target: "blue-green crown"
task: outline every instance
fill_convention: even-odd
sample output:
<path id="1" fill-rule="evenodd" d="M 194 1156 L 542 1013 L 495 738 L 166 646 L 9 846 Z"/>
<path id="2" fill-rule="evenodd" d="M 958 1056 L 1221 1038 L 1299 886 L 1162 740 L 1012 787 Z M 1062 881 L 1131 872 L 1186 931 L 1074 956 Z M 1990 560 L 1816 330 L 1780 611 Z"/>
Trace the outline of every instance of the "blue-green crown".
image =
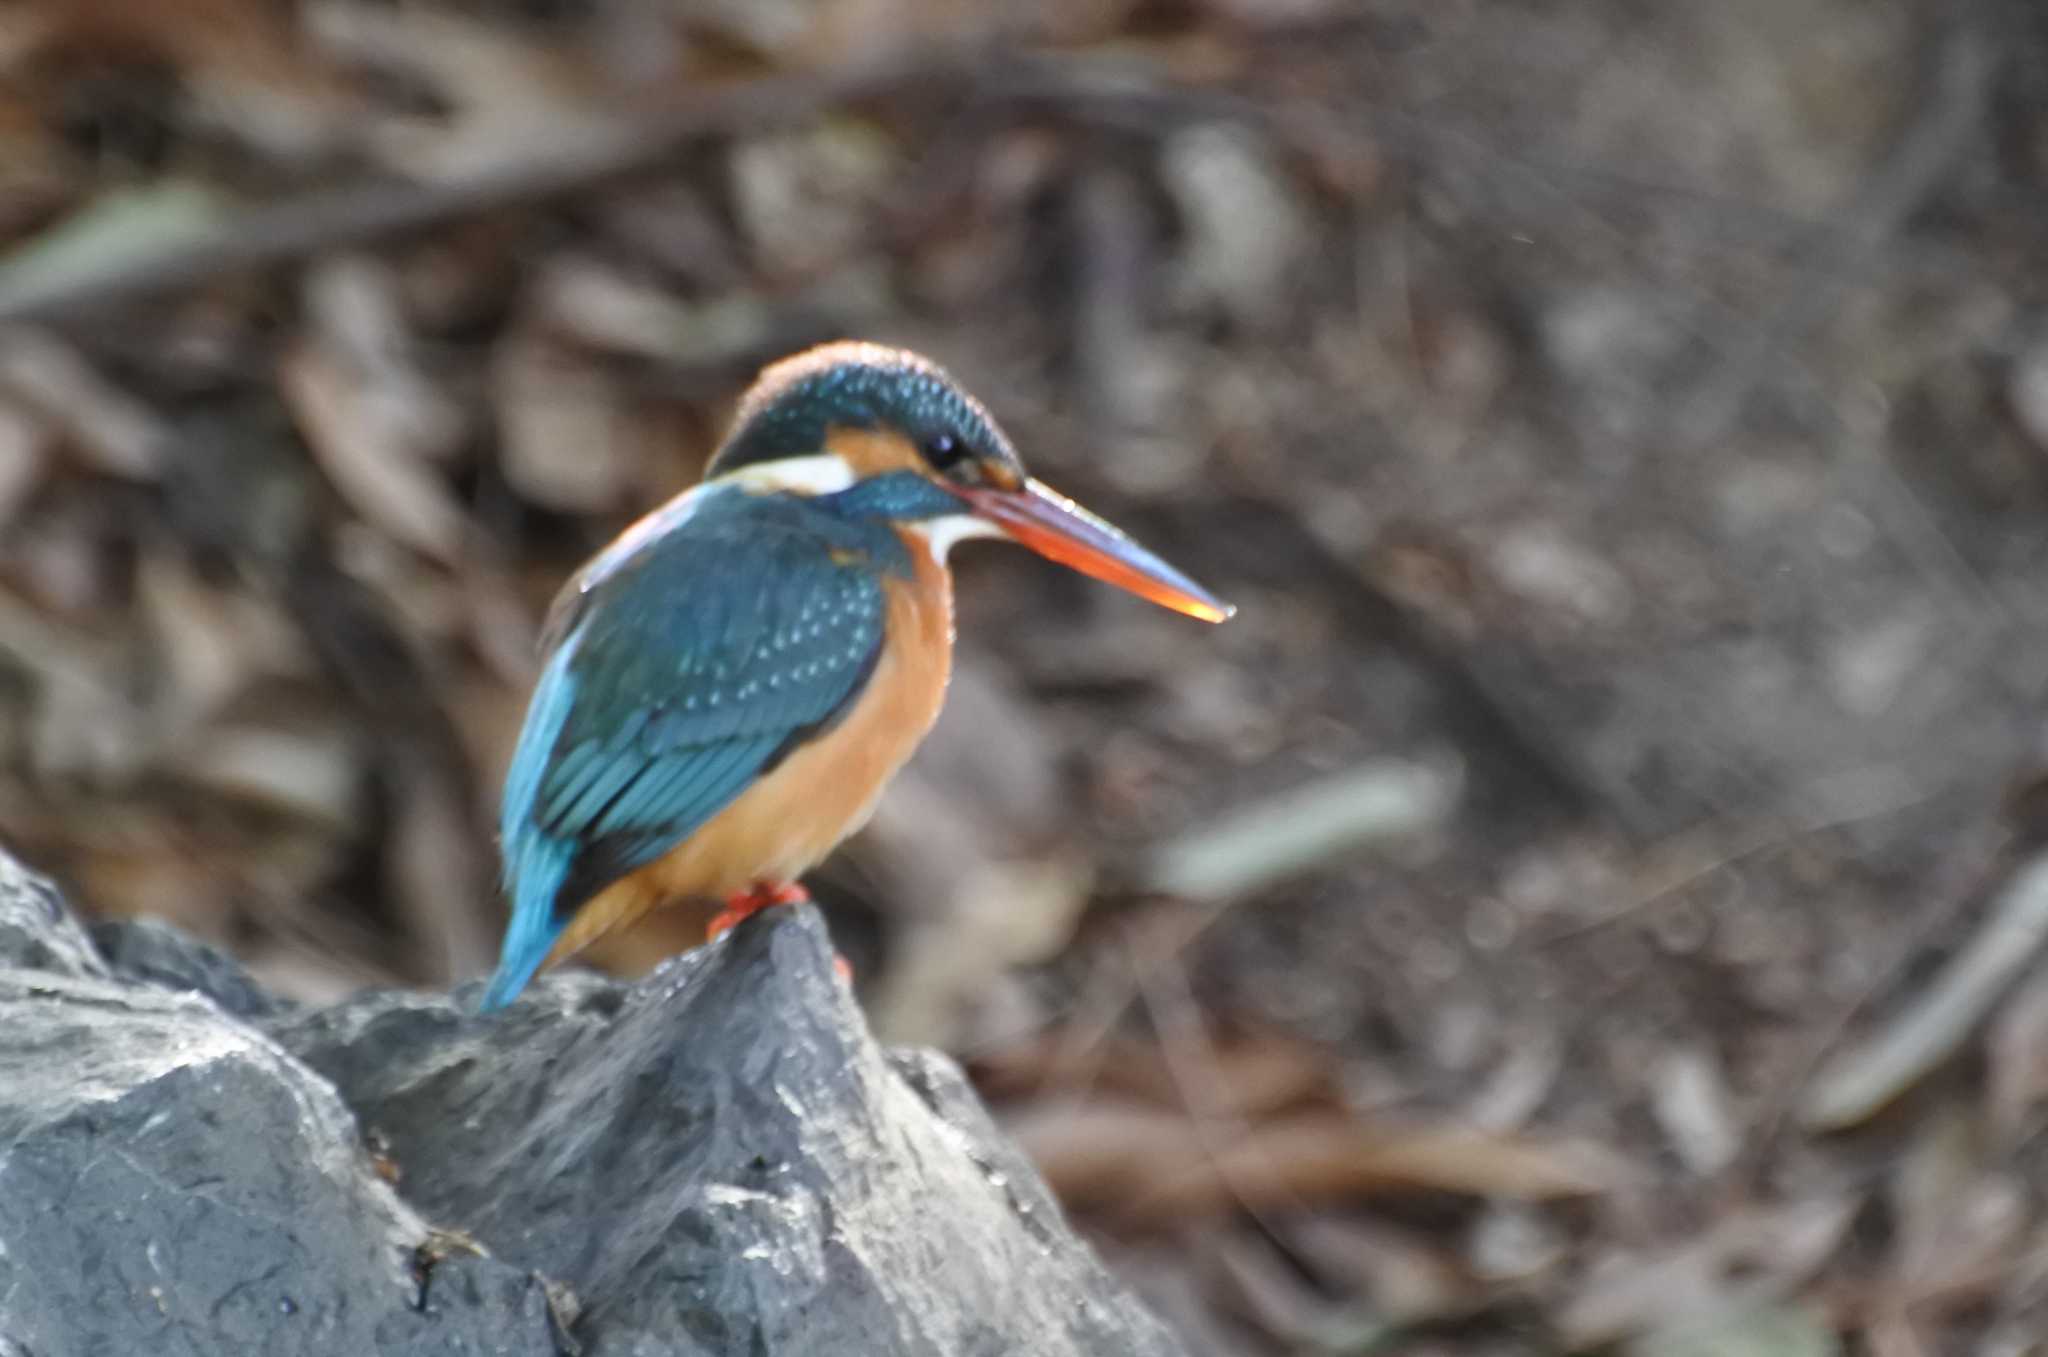
<path id="1" fill-rule="evenodd" d="M 827 430 L 833 427 L 895 430 L 921 449 L 950 437 L 976 458 L 1017 463 L 1014 450 L 983 407 L 934 363 L 908 351 L 865 343 L 841 342 L 820 346 L 769 367 L 742 401 L 729 436 L 713 458 L 706 475 L 720 475 L 751 464 L 814 454 L 824 450 Z"/>

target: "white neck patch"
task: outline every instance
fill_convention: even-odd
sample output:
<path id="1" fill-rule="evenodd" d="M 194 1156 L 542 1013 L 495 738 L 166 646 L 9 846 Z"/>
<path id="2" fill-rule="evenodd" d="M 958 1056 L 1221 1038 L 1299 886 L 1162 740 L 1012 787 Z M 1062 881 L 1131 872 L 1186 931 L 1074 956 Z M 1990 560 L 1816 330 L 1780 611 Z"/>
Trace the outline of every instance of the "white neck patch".
<path id="1" fill-rule="evenodd" d="M 998 526 L 976 515 L 961 512 L 913 522 L 903 526 L 920 535 L 934 560 L 945 564 L 952 546 L 962 540 L 973 538 L 999 538 L 1007 536 Z"/>
<path id="2" fill-rule="evenodd" d="M 836 494 L 853 486 L 856 479 L 852 467 L 839 454 L 821 453 L 751 464 L 719 477 L 715 484 L 733 485 L 752 493 L 792 492 L 812 496 Z M 996 525 L 972 513 L 957 513 L 900 524 L 923 540 L 933 559 L 944 564 L 954 543 L 971 538 L 1003 538 L 1007 535 Z"/>
<path id="3" fill-rule="evenodd" d="M 853 470 L 844 458 L 834 453 L 821 453 L 750 464 L 721 476 L 718 482 L 736 485 L 752 493 L 792 492 L 814 496 L 832 494 L 848 489 L 854 482 Z"/>

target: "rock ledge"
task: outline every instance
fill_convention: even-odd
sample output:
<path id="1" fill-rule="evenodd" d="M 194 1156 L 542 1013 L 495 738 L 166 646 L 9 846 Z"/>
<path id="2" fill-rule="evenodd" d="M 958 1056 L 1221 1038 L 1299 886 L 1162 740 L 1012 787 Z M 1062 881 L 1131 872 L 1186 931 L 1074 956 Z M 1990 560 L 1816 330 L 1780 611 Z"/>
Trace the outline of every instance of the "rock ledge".
<path id="1" fill-rule="evenodd" d="M 822 925 L 810 909 L 772 911 L 636 987 L 578 975 L 547 979 L 505 1014 L 474 1015 L 468 994 L 365 993 L 323 1011 L 298 1010 L 269 996 L 230 960 L 160 925 L 104 925 L 88 936 L 48 886 L 0 855 L 0 1353 L 514 1354 L 1030 1354 L 1168 1357 L 1181 1349 L 1072 1235 L 1036 1175 L 992 1126 L 952 1064 L 933 1054 L 879 1049 L 835 975 Z"/>

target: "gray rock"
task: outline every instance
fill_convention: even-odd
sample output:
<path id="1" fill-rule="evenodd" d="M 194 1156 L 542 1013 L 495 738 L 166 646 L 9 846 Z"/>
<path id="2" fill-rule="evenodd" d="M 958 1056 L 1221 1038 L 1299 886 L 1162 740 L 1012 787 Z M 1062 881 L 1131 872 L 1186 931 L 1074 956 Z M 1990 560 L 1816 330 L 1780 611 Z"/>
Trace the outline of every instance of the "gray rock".
<path id="1" fill-rule="evenodd" d="M 159 925 L 102 925 L 103 956 L 50 889 L 0 855 L 0 1354 L 556 1354 L 946 1354 L 1175 1354 L 1181 1349 L 1072 1236 L 1031 1168 L 1000 1137 L 953 1066 L 934 1054 L 882 1052 L 832 971 L 830 946 L 813 911 L 774 910 L 636 987 L 575 975 L 549 978 L 506 1013 L 480 1017 L 465 999 L 366 993 L 326 1011 L 295 1011 L 267 995 L 232 961 Z M 365 1128 L 390 1162 L 364 1150 Z"/>
<path id="2" fill-rule="evenodd" d="M 574 1333 L 592 1357 L 664 1353 L 989 1355 L 1174 1354 L 1181 1349 L 1073 1237 L 1035 1174 L 1000 1138 L 951 1064 L 933 1054 L 884 1055 L 832 971 L 832 952 L 817 914 L 807 908 L 758 915 L 715 946 L 672 962 L 645 985 L 628 987 L 577 975 L 550 979 L 505 1013 L 481 1018 L 447 998 L 377 993 L 272 1024 L 280 1041 L 337 1083 L 401 1168 L 401 1190 L 433 1219 L 462 1225 L 497 1256 L 571 1283 L 584 1309 Z"/>
<path id="3" fill-rule="evenodd" d="M 58 968 L 0 970 L 0 1335 L 16 1351 L 51 1357 L 73 1354 L 390 1353 L 553 1354 L 545 1294 L 538 1280 L 501 1262 L 468 1255 L 439 1266 L 424 1297 L 414 1266 L 431 1230 L 373 1174 L 350 1115 L 330 1087 L 262 1035 L 228 1019 L 211 1001 L 71 974 Z M 69 922 L 52 934 L 75 941 Z"/>
<path id="4" fill-rule="evenodd" d="M 90 939 L 116 976 L 176 992 L 195 991 L 207 996 L 232 1015 L 250 1020 L 287 1012 L 293 1005 L 265 991 L 237 960 L 157 920 L 116 919 L 97 922 L 89 928 Z"/>
<path id="5" fill-rule="evenodd" d="M 69 914 L 58 891 L 47 879 L 30 872 L 4 853 L 0 853 L 0 967 L 19 967 L 78 977 L 106 977 L 109 969 L 77 921 Z"/>

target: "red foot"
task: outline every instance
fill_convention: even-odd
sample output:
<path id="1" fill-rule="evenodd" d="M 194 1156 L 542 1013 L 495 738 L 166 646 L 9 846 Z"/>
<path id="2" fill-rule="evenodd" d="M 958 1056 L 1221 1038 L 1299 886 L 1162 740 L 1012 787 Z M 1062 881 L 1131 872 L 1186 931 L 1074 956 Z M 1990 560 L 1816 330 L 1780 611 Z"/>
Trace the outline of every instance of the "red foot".
<path id="1" fill-rule="evenodd" d="M 750 891 L 736 894 L 728 898 L 725 908 L 713 917 L 707 925 L 706 942 L 714 940 L 753 914 L 771 906 L 807 903 L 812 899 L 801 883 L 759 883 Z M 840 978 L 850 984 L 853 979 L 853 968 L 844 956 L 834 954 L 834 968 Z"/>
<path id="2" fill-rule="evenodd" d="M 736 894 L 728 898 L 724 909 L 712 918 L 707 926 L 707 941 L 718 937 L 751 915 L 774 905 L 791 905 L 809 902 L 810 896 L 801 884 L 792 882 L 780 883 L 757 883 L 751 891 Z"/>

